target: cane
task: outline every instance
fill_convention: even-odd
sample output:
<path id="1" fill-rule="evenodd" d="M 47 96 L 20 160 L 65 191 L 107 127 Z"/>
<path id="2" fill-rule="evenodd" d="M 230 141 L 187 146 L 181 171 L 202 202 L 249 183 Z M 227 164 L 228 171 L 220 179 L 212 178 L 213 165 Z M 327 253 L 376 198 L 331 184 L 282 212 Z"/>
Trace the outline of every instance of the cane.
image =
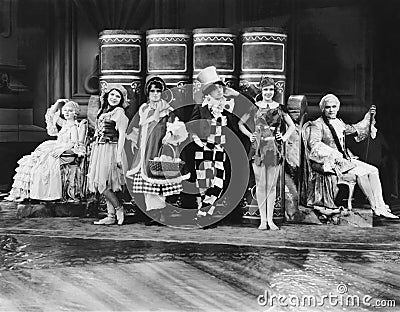
<path id="1" fill-rule="evenodd" d="M 367 161 L 369 150 L 370 141 L 371 133 L 372 123 L 374 119 L 375 115 L 375 112 L 371 113 L 370 112 L 369 127 L 368 132 L 367 143 L 365 157 L 365 161 Z"/>

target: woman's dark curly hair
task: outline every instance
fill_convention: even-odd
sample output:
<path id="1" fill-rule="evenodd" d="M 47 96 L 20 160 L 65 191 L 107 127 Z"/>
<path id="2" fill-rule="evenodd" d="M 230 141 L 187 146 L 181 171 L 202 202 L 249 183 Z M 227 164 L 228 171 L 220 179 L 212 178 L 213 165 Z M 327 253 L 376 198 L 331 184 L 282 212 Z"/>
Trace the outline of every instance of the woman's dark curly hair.
<path id="1" fill-rule="evenodd" d="M 118 89 L 116 88 L 112 88 L 112 89 L 105 93 L 103 97 L 103 103 L 101 109 L 98 114 L 97 117 L 98 118 L 101 114 L 112 111 L 113 110 L 118 107 L 122 107 L 123 108 L 124 101 L 125 101 L 123 93 Z M 115 90 L 119 93 L 121 97 L 120 102 L 118 105 L 114 106 L 109 105 L 108 102 L 108 97 L 111 91 L 112 91 Z"/>

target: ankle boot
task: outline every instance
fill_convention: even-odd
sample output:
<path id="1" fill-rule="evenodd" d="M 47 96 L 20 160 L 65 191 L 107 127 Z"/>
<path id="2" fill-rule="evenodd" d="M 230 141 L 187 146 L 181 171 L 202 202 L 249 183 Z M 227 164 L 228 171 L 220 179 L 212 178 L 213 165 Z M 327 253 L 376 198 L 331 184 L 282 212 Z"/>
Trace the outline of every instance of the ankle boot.
<path id="1" fill-rule="evenodd" d="M 115 208 L 117 221 L 118 225 L 122 225 L 124 221 L 124 210 L 123 206 L 120 206 Z"/>
<path id="2" fill-rule="evenodd" d="M 100 220 L 94 222 L 95 225 L 111 225 L 115 224 L 115 214 L 109 213 L 108 212 L 107 217 L 106 217 Z"/>

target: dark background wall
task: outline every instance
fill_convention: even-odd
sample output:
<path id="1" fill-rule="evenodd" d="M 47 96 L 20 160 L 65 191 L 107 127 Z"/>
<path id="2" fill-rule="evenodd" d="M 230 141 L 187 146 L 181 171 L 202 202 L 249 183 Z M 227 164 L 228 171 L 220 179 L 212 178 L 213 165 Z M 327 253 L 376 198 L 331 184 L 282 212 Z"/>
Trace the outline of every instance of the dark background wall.
<path id="1" fill-rule="evenodd" d="M 385 148 L 396 160 L 400 154 L 398 139 L 399 135 L 399 108 L 396 102 L 399 94 L 398 79 L 399 66 L 397 59 L 400 54 L 396 30 L 400 28 L 399 1 L 335 0 L 128 0 L 0 0 L 0 75 L 7 74 L 13 82 L 13 91 L 0 89 L 0 170 L 5 173 L 0 179 L 0 185 L 9 186 L 17 158 L 28 152 L 47 137 L 44 132 L 44 112 L 57 97 L 70 97 L 85 106 L 91 94 L 85 87 L 85 79 L 94 73 L 98 48 L 98 33 L 104 29 L 135 29 L 145 31 L 152 28 L 177 28 L 226 27 L 238 30 L 252 26 L 271 26 L 284 28 L 288 35 L 288 53 L 287 94 L 304 94 L 308 97 L 310 118 L 319 115 L 317 103 L 322 96 L 329 92 L 337 94 L 342 102 L 341 116 L 348 121 L 356 121 L 374 103 L 378 108 L 378 126 L 380 133 L 379 139 L 371 144 L 369 160 L 384 168 L 382 157 L 377 157 Z M 3 108 L 20 110 L 14 122 L 6 116 Z M 367 146 L 360 144 L 354 148 L 363 156 Z M 35 127 L 20 128 L 21 122 Z"/>

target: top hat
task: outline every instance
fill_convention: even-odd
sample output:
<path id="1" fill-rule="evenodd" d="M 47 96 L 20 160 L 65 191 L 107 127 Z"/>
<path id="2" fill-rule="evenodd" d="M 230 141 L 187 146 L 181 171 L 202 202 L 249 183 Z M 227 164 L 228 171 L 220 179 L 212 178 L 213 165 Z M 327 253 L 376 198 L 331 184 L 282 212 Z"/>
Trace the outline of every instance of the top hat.
<path id="1" fill-rule="evenodd" d="M 124 100 L 123 107 L 125 108 L 129 106 L 130 105 L 127 92 L 123 85 L 116 83 L 108 83 L 103 81 L 102 83 L 101 90 L 102 90 L 101 95 L 101 102 L 103 105 L 104 101 L 104 95 L 109 92 L 113 89 L 117 89 L 118 90 L 122 93 Z"/>
<path id="2" fill-rule="evenodd" d="M 161 83 L 162 87 L 162 90 L 160 91 L 164 92 L 167 88 L 165 81 L 160 77 L 152 75 L 150 75 L 146 77 L 144 92 L 145 92 L 146 96 L 148 96 L 148 89 L 152 82 L 157 82 Z"/>
<path id="3" fill-rule="evenodd" d="M 221 79 L 218 75 L 215 66 L 209 66 L 200 71 L 198 75 L 197 74 L 197 79 L 201 84 L 201 89 L 203 93 L 211 86 L 214 84 L 219 84 L 225 86 L 224 82 Z"/>

